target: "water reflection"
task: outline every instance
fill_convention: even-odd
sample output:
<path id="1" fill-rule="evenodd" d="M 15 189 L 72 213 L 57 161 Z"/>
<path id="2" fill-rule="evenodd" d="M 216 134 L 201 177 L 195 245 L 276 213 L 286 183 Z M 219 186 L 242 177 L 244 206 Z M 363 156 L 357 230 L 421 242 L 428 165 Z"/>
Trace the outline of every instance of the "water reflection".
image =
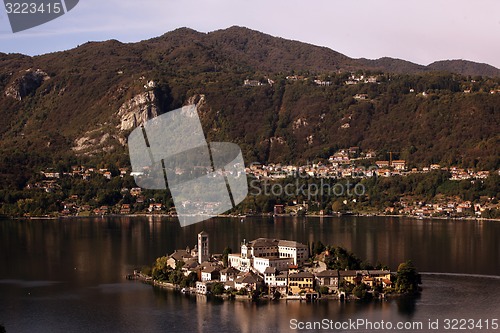
<path id="1" fill-rule="evenodd" d="M 414 312 L 415 314 L 417 301 L 419 297 L 402 297 L 395 300 L 398 308 L 398 312 L 406 317 L 409 322 L 412 319 Z"/>
<path id="2" fill-rule="evenodd" d="M 290 319 L 342 321 L 369 318 L 373 320 L 420 320 L 426 323 L 429 318 L 493 318 L 499 316 L 495 305 L 500 297 L 499 279 L 479 276 L 423 275 L 424 293 L 420 299 L 360 303 L 320 302 L 311 304 L 280 301 L 276 303 L 226 302 L 212 302 L 202 296 L 192 297 L 125 280 L 124 276 L 136 267 L 151 263 L 157 257 L 195 244 L 197 233 L 203 230 L 209 232 L 211 253 L 221 253 L 226 245 L 237 251 L 241 240 L 262 237 L 294 239 L 304 243 L 319 240 L 326 244 L 342 245 L 373 263 L 380 261 L 395 269 L 401 261 L 411 258 L 421 271 L 463 273 L 500 276 L 500 243 L 496 241 L 500 231 L 500 222 L 486 222 L 349 217 L 345 218 L 246 218 L 243 223 L 238 219 L 220 218 L 183 228 L 174 220 L 158 217 L 124 218 L 98 218 L 37 221 L 0 221 L 0 322 L 4 323 L 8 332 L 36 331 L 41 332 L 65 331 L 78 332 L 96 331 L 147 332 L 205 332 L 209 331 L 230 332 L 289 331 Z"/>
<path id="3" fill-rule="evenodd" d="M 402 260 L 411 259 L 421 271 L 466 273 L 492 275 L 500 275 L 500 266 L 491 264 L 500 261 L 500 244 L 495 237 L 500 233 L 500 223 L 492 222 L 399 219 L 395 218 L 366 218 L 354 217 L 332 218 L 248 218 L 242 223 L 237 219 L 223 218 L 210 220 L 183 228 L 174 220 L 158 217 L 129 218 L 125 217 L 102 219 L 70 219 L 59 221 L 0 221 L 1 252 L 0 257 L 4 270 L 0 273 L 2 278 L 28 277 L 32 279 L 43 279 L 49 276 L 69 276 L 73 279 L 90 279 L 109 281 L 127 273 L 130 266 L 140 266 L 151 263 L 156 257 L 170 253 L 175 249 L 195 246 L 197 232 L 204 230 L 210 234 L 210 252 L 220 254 L 227 245 L 237 252 L 241 240 L 262 237 L 294 239 L 304 243 L 320 240 L 324 243 L 344 246 L 374 264 L 380 261 L 395 269 Z M 29 264 L 20 265 L 19 260 Z"/>

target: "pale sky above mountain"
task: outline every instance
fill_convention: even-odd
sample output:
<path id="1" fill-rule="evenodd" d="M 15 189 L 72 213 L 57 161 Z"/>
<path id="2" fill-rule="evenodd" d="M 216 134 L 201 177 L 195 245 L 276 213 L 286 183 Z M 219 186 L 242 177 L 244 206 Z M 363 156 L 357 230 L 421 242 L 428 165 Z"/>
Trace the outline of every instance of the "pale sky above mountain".
<path id="1" fill-rule="evenodd" d="M 265 1 L 215 0 L 80 0 L 78 6 L 64 16 L 46 24 L 24 32 L 12 34 L 4 8 L 0 8 L 0 52 L 11 53 L 15 52 L 33 55 L 73 48 L 88 41 L 115 39 L 125 42 L 133 42 L 155 37 L 180 27 L 188 27 L 204 32 L 227 28 L 233 25 L 243 26 L 276 36 L 328 47 L 353 58 L 365 57 L 372 59 L 386 56 L 403 59 L 426 65 L 436 60 L 453 59 L 464 59 L 491 64 L 500 69 L 500 0 L 488 0 L 467 1 L 461 0 L 365 0 L 349 1 L 325 0 L 318 1 L 280 0 Z"/>

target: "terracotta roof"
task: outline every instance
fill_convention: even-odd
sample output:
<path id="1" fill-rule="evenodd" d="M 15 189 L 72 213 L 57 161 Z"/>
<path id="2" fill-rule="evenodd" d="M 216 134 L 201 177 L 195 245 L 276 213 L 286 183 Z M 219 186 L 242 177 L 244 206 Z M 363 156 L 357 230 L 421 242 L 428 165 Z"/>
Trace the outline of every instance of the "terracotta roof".
<path id="1" fill-rule="evenodd" d="M 289 277 L 290 279 L 295 278 L 312 278 L 315 276 L 312 273 L 308 272 L 301 272 L 297 273 L 293 273 L 289 275 Z"/>
<path id="2" fill-rule="evenodd" d="M 255 247 L 273 247 L 278 245 L 278 240 L 274 239 L 263 238 L 259 238 L 255 240 L 254 240 L 249 243 L 250 246 Z"/>
<path id="3" fill-rule="evenodd" d="M 339 270 L 339 275 L 342 277 L 347 277 L 352 276 L 356 277 L 358 274 L 358 272 L 354 270 L 344 270 L 346 271 Z"/>
<path id="4" fill-rule="evenodd" d="M 264 272 L 264 274 L 276 274 L 277 271 L 275 267 L 267 267 Z"/>
<path id="5" fill-rule="evenodd" d="M 259 238 L 249 242 L 249 246 L 256 247 L 270 247 L 281 246 L 288 247 L 303 248 L 307 248 L 307 246 L 301 243 L 294 241 L 265 238 Z"/>
<path id="6" fill-rule="evenodd" d="M 320 272 L 316 274 L 316 277 L 320 278 L 329 277 L 338 277 L 338 271 L 336 270 L 326 270 L 321 272 Z"/>
<path id="7" fill-rule="evenodd" d="M 202 270 L 203 269 L 207 267 L 218 267 L 219 271 L 221 269 L 216 263 L 212 262 L 211 262 L 206 261 L 202 263 L 198 266 L 200 266 Z"/>
<path id="8" fill-rule="evenodd" d="M 386 275 L 392 273 L 388 270 L 370 270 L 368 271 L 369 275 L 373 276 L 374 275 Z"/>
<path id="9" fill-rule="evenodd" d="M 224 269 L 220 272 L 223 274 L 236 274 L 240 273 L 240 271 L 233 267 L 229 267 Z"/>
<path id="10" fill-rule="evenodd" d="M 301 243 L 294 241 L 284 240 L 280 240 L 278 244 L 280 246 L 288 247 L 303 248 L 307 248 L 307 246 Z"/>
<path id="11" fill-rule="evenodd" d="M 250 272 L 249 272 L 242 276 L 239 276 L 235 281 L 236 283 L 240 283 L 253 284 L 258 283 L 262 281 L 262 278 L 255 274 Z"/>
<path id="12" fill-rule="evenodd" d="M 215 266 L 207 266 L 209 267 L 205 267 L 202 271 L 204 273 L 209 273 L 218 272 L 219 270 L 219 268 Z"/>
<path id="13" fill-rule="evenodd" d="M 196 259 L 191 259 L 187 260 L 184 266 L 182 267 L 186 269 L 196 268 L 198 265 L 198 263 Z"/>
<path id="14" fill-rule="evenodd" d="M 192 258 L 191 254 L 185 250 L 177 250 L 172 254 L 171 253 L 170 257 L 176 260 L 182 260 L 185 258 Z"/>

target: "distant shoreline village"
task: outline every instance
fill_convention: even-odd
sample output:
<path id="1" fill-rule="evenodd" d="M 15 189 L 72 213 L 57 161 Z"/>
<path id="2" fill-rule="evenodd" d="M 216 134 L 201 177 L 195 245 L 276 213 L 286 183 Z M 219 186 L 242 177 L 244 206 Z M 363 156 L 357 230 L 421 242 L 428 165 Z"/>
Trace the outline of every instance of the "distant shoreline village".
<path id="1" fill-rule="evenodd" d="M 247 215 L 260 216 L 271 215 L 293 215 L 327 216 L 350 215 L 394 215 L 421 218 L 457 218 L 498 220 L 500 216 L 500 201 L 493 195 L 497 190 L 495 184 L 500 175 L 500 171 L 478 170 L 432 164 L 418 168 L 403 159 L 395 159 L 401 153 L 377 151 L 354 146 L 339 149 L 329 157 L 301 164 L 272 163 L 268 164 L 252 163 L 245 168 L 249 187 L 249 197 L 256 198 L 246 200 L 224 216 Z M 31 195 L 55 196 L 59 199 L 48 208 L 38 207 L 34 200 L 24 200 L 25 207 L 21 206 L 13 208 L 4 216 L 21 217 L 65 217 L 118 215 L 131 216 L 152 214 L 176 217 L 177 213 L 169 194 L 145 190 L 136 185 L 134 177 L 147 177 L 150 171 L 147 167 L 141 172 L 133 172 L 127 167 L 104 167 L 73 165 L 70 172 L 61 172 L 50 168 L 33 175 L 33 181 L 27 184 L 24 193 Z M 188 206 L 196 205 L 208 214 L 217 207 L 217 202 L 193 203 L 188 200 L 183 203 Z M 75 185 L 79 190 L 68 190 L 68 182 Z M 111 184 L 117 185 L 104 190 L 100 189 Z"/>
<path id="2" fill-rule="evenodd" d="M 221 254 L 209 254 L 209 235 L 203 231 L 198 234 L 198 241 L 194 249 L 177 250 L 169 256 L 158 258 L 153 267 L 135 271 L 127 278 L 141 280 L 160 287 L 180 290 L 185 293 L 219 296 L 223 298 L 285 300 L 301 300 L 312 301 L 322 299 L 381 299 L 392 296 L 415 294 L 419 292 L 418 286 L 420 277 L 411 263 L 401 264 L 396 274 L 387 269 L 368 267 L 361 269 L 362 262 L 344 249 L 327 247 L 319 242 L 312 246 L 314 252 L 311 257 L 309 246 L 295 241 L 266 238 L 259 238 L 249 242 L 242 240 L 239 253 L 232 253 L 227 249 Z M 359 269 L 331 269 L 340 263 L 349 263 Z M 414 276 L 400 276 L 407 273 Z M 402 268 L 408 272 L 402 274 Z"/>

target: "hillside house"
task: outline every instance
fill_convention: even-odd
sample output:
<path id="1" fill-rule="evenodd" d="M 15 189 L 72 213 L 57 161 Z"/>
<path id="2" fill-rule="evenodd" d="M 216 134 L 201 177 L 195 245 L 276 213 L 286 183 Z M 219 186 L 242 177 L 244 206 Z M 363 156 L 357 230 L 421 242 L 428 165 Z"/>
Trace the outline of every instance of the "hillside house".
<path id="1" fill-rule="evenodd" d="M 242 84 L 246 87 L 256 87 L 264 85 L 259 81 L 257 80 L 252 80 L 246 79 L 245 81 L 244 79 L 244 84 Z"/>
<path id="2" fill-rule="evenodd" d="M 395 170 L 403 171 L 406 170 L 406 161 L 404 160 L 396 160 L 392 161 L 392 166 Z"/>
<path id="3" fill-rule="evenodd" d="M 381 161 L 376 161 L 375 164 L 376 164 L 378 168 L 388 168 L 389 166 L 389 161 L 385 160 Z"/>

